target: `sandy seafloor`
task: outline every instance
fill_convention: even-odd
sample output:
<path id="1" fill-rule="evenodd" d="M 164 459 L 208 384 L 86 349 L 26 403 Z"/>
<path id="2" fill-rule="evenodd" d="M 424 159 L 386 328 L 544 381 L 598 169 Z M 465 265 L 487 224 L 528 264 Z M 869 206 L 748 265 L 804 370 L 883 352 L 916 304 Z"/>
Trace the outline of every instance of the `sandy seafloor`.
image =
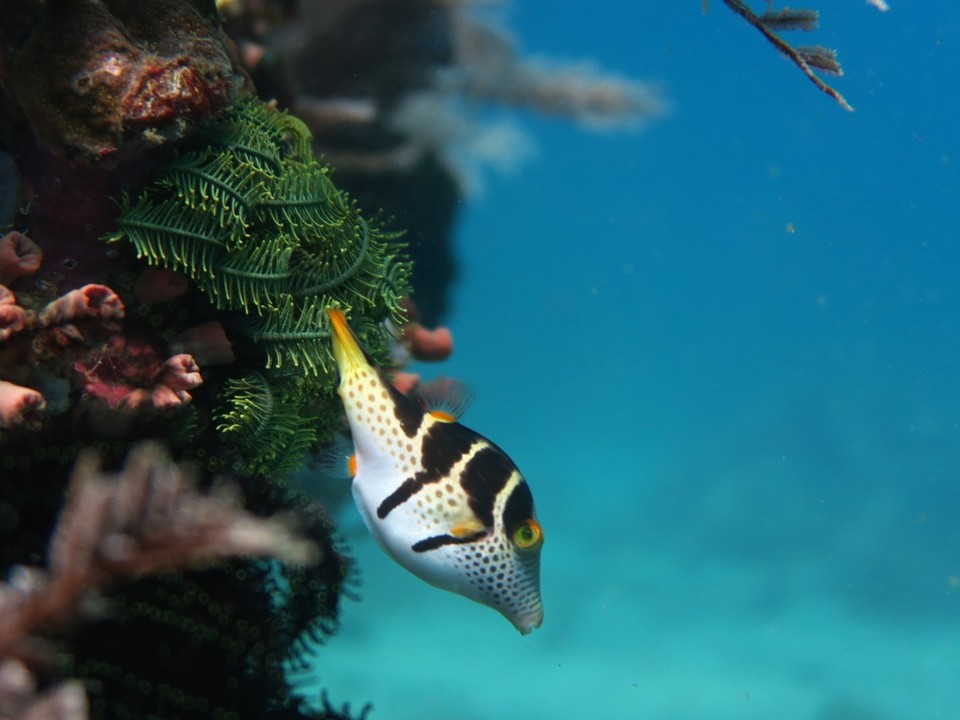
<path id="1" fill-rule="evenodd" d="M 492 611 L 422 584 L 379 553 L 350 505 L 339 514 L 364 574 L 363 602 L 345 604 L 342 631 L 319 653 L 315 679 L 335 701 L 374 702 L 373 720 L 616 719 L 912 720 L 960 718 L 960 92 L 960 9 L 954 2 L 893 0 L 886 14 L 859 0 L 821 0 L 821 31 L 800 40 L 838 48 L 846 74 L 832 81 L 857 110 L 843 112 L 717 0 L 704 17 L 697 0 L 669 3 L 516 2 L 509 15 L 528 52 L 591 58 L 607 69 L 663 83 L 671 112 L 642 132 L 588 135 L 566 124 L 523 116 L 517 119 L 540 149 L 514 176 L 485 175 L 485 193 L 466 204 L 457 236 L 463 270 L 448 323 L 456 336 L 455 356 L 441 368 L 420 368 L 463 378 L 478 396 L 464 420 L 511 453 L 532 485 L 547 538 L 543 556 L 544 626 L 525 638 Z"/>

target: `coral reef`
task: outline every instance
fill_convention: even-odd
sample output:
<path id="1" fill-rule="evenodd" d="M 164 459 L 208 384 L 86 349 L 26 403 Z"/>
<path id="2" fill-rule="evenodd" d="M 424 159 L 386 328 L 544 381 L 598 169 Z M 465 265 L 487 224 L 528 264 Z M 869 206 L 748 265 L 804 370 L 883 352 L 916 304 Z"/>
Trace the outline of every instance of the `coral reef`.
<path id="1" fill-rule="evenodd" d="M 56 647 L 40 664 L 17 651 L 0 659 L 0 712 L 13 718 L 55 712 L 71 717 L 347 717 L 328 703 L 316 711 L 297 695 L 285 669 L 306 665 L 324 636 L 335 630 L 339 601 L 350 594 L 350 564 L 324 511 L 285 481 L 281 468 L 295 466 L 317 437 L 337 426 L 337 404 L 322 388 L 330 382 L 315 305 L 337 302 L 365 320 L 369 343 L 387 356 L 387 337 L 379 322 L 391 316 L 398 325 L 407 269 L 393 235 L 383 232 L 329 182 L 297 120 L 237 96 L 249 84 L 217 22 L 212 1 L 158 0 L 138 5 L 90 0 L 0 6 L 5 22 L 0 29 L 0 141 L 16 161 L 17 204 L 16 230 L 5 231 L 0 242 L 0 566 L 11 580 L 26 577 L 40 594 L 3 595 L 35 609 L 70 595 L 63 588 L 96 585 L 75 555 L 66 559 L 73 585 L 58 582 L 63 573 L 16 570 L 40 565 L 46 548 L 55 549 L 66 524 L 56 525 L 74 463 L 85 447 L 97 447 L 105 467 L 116 469 L 129 449 L 145 438 L 160 438 L 175 459 L 191 461 L 201 490 L 210 491 L 231 474 L 250 514 L 295 516 L 299 532 L 319 550 L 314 565 L 279 565 L 249 558 L 254 552 L 205 529 L 190 536 L 194 550 L 213 542 L 229 549 L 208 569 L 162 559 L 179 547 L 169 535 L 156 547 L 159 566 L 133 566 L 75 602 L 101 597 L 110 611 L 30 629 L 29 647 Z M 115 520 L 126 516 L 104 494 L 84 515 L 83 527 L 105 529 L 105 549 L 87 548 L 119 567 L 123 551 L 147 561 L 137 534 L 159 524 L 170 529 L 178 507 L 197 519 L 213 517 L 193 495 L 165 494 L 152 485 L 139 496 L 161 501 L 165 522 L 145 511 L 126 517 L 123 534 L 97 522 L 97 508 Z M 199 254 L 149 265 L 183 223 L 207 223 Z M 154 450 L 149 463 L 135 453 L 124 467 L 124 488 L 137 491 L 131 475 L 165 475 L 167 463 Z M 258 167 L 245 207 L 228 194 L 237 178 L 216 175 L 231 165 L 239 173 Z M 263 380 L 265 407 L 229 392 L 245 381 Z M 149 206 L 172 214 L 131 229 Z M 10 603 L 0 606 L 0 624 L 23 620 Z M 256 276 L 263 263 L 287 272 L 287 276 Z M 74 476 L 100 476 L 82 460 Z M 260 425 L 277 446 L 257 445 Z M 85 78 L 80 98 L 71 81 Z M 63 38 L 71 21 L 75 37 Z M 135 231 L 142 245 L 125 239 Z M 286 295 L 285 278 L 297 291 Z"/>
<path id="2" fill-rule="evenodd" d="M 463 5 L 435 0 L 299 3 L 294 0 L 221 3 L 230 20 L 225 33 L 212 0 L 0 0 L 0 514 L 0 702 L 0 717 L 31 718 L 346 718 L 355 713 L 326 699 L 309 707 L 288 671 L 305 668 L 336 625 L 340 601 L 352 595 L 352 566 L 324 510 L 289 481 L 288 472 L 341 425 L 324 309 L 341 307 L 378 365 L 448 357 L 454 344 L 448 328 L 436 327 L 445 307 L 444 289 L 455 274 L 446 239 L 463 189 L 448 148 L 473 132 L 471 123 L 434 110 L 469 97 L 597 120 L 656 112 L 635 85 L 568 70 L 540 71 L 518 57 L 505 35 L 468 16 Z M 411 268 L 397 234 L 387 229 L 406 226 L 419 258 L 421 316 L 409 300 Z M 311 20 L 294 33 L 274 31 L 297 12 Z M 261 96 L 278 99 L 293 115 L 253 99 L 253 76 Z M 419 378 L 398 372 L 396 385 L 413 393 Z M 340 164 L 335 184 L 317 149 Z M 299 31 L 311 48 L 293 52 Z M 228 503 L 221 488 L 236 488 Z"/>

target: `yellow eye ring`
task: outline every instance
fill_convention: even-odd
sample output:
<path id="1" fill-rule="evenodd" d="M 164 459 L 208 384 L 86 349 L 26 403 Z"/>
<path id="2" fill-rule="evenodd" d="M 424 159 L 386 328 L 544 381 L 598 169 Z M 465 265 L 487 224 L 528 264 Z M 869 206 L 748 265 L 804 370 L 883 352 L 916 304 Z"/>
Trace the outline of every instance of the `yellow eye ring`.
<path id="1" fill-rule="evenodd" d="M 513 533 L 513 540 L 517 547 L 523 550 L 531 549 L 539 545 L 543 539 L 543 535 L 542 528 L 536 520 L 532 519 L 528 519 L 518 526 Z"/>

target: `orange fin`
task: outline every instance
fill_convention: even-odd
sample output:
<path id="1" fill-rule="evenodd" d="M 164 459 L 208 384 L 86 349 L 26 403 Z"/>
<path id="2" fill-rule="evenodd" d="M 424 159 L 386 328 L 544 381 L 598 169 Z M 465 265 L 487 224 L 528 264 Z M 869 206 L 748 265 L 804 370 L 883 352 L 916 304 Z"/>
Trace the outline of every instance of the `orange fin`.
<path id="1" fill-rule="evenodd" d="M 341 480 L 354 477 L 356 473 L 356 464 L 353 444 L 348 432 L 336 432 L 330 444 L 318 452 L 313 458 L 312 467 L 317 476 L 324 479 Z"/>

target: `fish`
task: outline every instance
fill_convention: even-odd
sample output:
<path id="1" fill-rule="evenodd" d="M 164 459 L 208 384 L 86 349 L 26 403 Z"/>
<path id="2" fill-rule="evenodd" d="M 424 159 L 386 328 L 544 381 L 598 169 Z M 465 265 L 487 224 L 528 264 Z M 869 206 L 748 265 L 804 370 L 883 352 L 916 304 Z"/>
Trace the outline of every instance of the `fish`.
<path id="1" fill-rule="evenodd" d="M 535 515 L 533 495 L 523 475 L 502 448 L 462 424 L 449 411 L 424 408 L 397 390 L 370 360 L 349 325 L 342 310 L 328 308 L 333 354 L 340 378 L 338 392 L 344 407 L 355 451 L 350 459 L 353 497 L 363 521 L 382 549 L 402 567 L 433 586 L 459 594 L 498 611 L 525 636 L 543 623 L 543 607 L 540 590 L 540 556 L 545 535 Z"/>

